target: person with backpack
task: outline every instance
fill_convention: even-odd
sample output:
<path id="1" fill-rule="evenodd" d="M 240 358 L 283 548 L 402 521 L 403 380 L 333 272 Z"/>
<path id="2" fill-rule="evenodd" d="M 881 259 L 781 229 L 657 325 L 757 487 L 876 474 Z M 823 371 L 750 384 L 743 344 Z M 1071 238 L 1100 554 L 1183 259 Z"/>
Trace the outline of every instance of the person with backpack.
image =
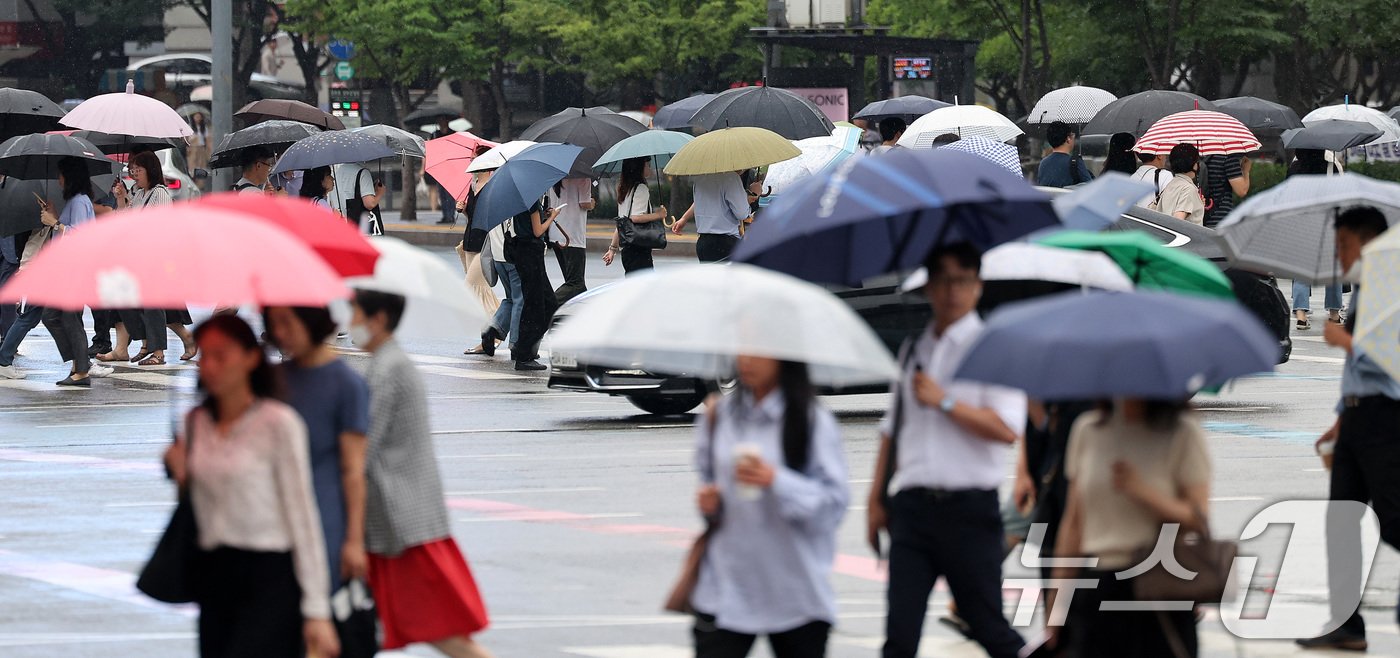
<path id="1" fill-rule="evenodd" d="M 361 232 L 371 235 L 384 235 L 384 229 L 379 208 L 386 190 L 382 181 L 375 180 L 367 168 L 357 163 L 336 165 L 335 178 L 343 183 L 353 181 L 343 187 L 337 186 L 338 192 L 336 196 L 342 213 L 350 223 L 360 228 Z"/>
<path id="2" fill-rule="evenodd" d="M 1197 148 L 1191 144 L 1183 143 L 1174 146 L 1168 157 L 1168 165 L 1173 177 L 1154 203 L 1148 208 L 1201 226 L 1205 215 L 1205 206 L 1196 182 L 1201 166 L 1201 160 Z"/>
<path id="3" fill-rule="evenodd" d="M 1047 141 L 1052 150 L 1040 163 L 1037 174 L 1037 183 L 1042 186 L 1064 188 L 1092 181 L 1094 177 L 1089 171 L 1081 156 L 1074 153 L 1077 142 L 1077 135 L 1074 128 L 1063 122 L 1055 121 L 1048 126 L 1046 134 Z"/>
<path id="4" fill-rule="evenodd" d="M 276 156 L 270 151 L 261 147 L 244 150 L 242 161 L 242 176 L 235 183 L 232 190 L 240 194 L 262 194 L 266 192 L 270 173 L 276 162 Z"/>

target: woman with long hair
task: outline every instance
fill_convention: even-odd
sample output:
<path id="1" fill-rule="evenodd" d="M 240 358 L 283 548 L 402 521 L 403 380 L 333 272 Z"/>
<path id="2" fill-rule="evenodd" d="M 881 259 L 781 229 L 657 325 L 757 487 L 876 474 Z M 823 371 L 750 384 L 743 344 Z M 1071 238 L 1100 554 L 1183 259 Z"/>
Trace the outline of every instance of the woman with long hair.
<path id="1" fill-rule="evenodd" d="M 736 363 L 741 392 L 713 404 L 697 427 L 696 461 L 702 482 L 696 500 L 702 515 L 719 522 L 710 538 L 691 603 L 697 614 L 693 633 L 697 658 L 746 656 L 758 636 L 766 636 L 776 658 L 819 658 L 824 655 L 829 631 L 836 618 L 836 602 L 830 576 L 836 549 L 836 532 L 847 509 L 849 490 L 839 428 L 834 415 L 816 400 L 805 364 L 741 355 Z"/>
<path id="2" fill-rule="evenodd" d="M 511 218 L 513 233 L 506 241 L 506 251 L 515 267 L 521 284 L 522 301 L 519 329 L 512 352 L 516 370 L 527 371 L 545 370 L 549 367 L 538 362 L 538 347 L 547 330 L 556 306 L 556 298 L 545 267 L 544 254 L 546 246 L 544 237 L 548 232 L 559 212 L 558 208 L 550 210 L 546 219 L 542 203 L 536 202 L 531 208 Z"/>
<path id="3" fill-rule="evenodd" d="M 191 171 L 207 167 L 212 147 L 209 143 L 209 128 L 206 115 L 202 112 L 196 112 L 189 117 L 192 134 L 187 140 L 186 159 Z"/>
<path id="4" fill-rule="evenodd" d="M 67 232 L 95 219 L 90 178 L 85 163 L 75 158 L 63 158 L 58 163 L 58 181 L 65 202 L 63 210 L 57 216 L 45 201 L 42 206 L 41 222 L 54 230 L 53 239 L 61 239 Z M 45 307 L 41 320 L 56 342 L 62 360 L 73 364 L 68 377 L 56 384 L 60 386 L 90 387 L 91 362 L 87 350 L 88 343 L 83 322 L 83 310 L 67 311 Z"/>
<path id="5" fill-rule="evenodd" d="M 1136 173 L 1139 165 L 1133 150 L 1137 140 L 1131 133 L 1122 132 L 1112 135 L 1109 143 L 1107 157 L 1099 176 L 1113 170 L 1130 176 Z"/>
<path id="6" fill-rule="evenodd" d="M 651 210 L 649 189 L 645 180 L 653 174 L 650 158 L 641 157 L 624 160 L 616 192 L 619 217 L 630 217 L 635 225 L 665 220 L 668 210 L 662 204 L 655 212 Z M 603 255 L 604 265 L 611 265 L 619 251 L 625 273 L 654 268 L 652 249 L 621 243 L 621 232 L 615 229 L 609 249 Z"/>
<path id="7" fill-rule="evenodd" d="M 306 426 L 292 407 L 278 400 L 281 388 L 279 378 L 249 325 L 235 315 L 216 315 L 195 329 L 195 338 L 203 355 L 199 363 L 199 385 L 207 397 L 188 415 L 183 432 L 165 454 L 165 464 L 179 485 L 188 489 L 197 525 L 201 556 L 197 591 L 199 644 L 201 656 L 257 656 L 275 658 L 337 655 L 340 645 L 332 622 L 326 557 L 312 484 Z"/>
<path id="8" fill-rule="evenodd" d="M 334 188 L 334 178 L 331 166 L 323 166 L 307 170 L 303 177 L 303 183 L 297 194 L 302 198 L 324 208 L 333 209 L 328 197 Z"/>

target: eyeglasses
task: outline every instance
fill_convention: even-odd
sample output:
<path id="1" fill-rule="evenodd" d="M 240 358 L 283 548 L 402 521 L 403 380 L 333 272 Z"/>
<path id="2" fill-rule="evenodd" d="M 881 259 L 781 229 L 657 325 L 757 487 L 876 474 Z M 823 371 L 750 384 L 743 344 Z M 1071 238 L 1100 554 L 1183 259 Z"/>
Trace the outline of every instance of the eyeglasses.
<path id="1" fill-rule="evenodd" d="M 271 168 L 275 165 L 275 161 L 260 161 L 257 163 L 270 168 Z"/>

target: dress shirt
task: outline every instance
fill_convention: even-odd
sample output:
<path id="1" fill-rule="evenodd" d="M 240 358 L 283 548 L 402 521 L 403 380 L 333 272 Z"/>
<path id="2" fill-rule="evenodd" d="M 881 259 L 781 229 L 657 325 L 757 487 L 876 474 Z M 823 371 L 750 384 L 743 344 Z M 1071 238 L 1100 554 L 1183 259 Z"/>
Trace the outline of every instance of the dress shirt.
<path id="1" fill-rule="evenodd" d="M 569 204 L 560 210 L 559 214 L 549 231 L 549 240 L 562 246 L 565 241 L 561 230 L 568 235 L 570 248 L 586 249 L 586 239 L 588 212 L 580 206 L 592 198 L 592 182 L 586 178 L 569 178 L 562 181 L 562 192 L 556 194 L 552 186 L 548 192 L 550 208 L 557 207 L 563 204 Z"/>
<path id="2" fill-rule="evenodd" d="M 703 234 L 729 235 L 740 238 L 740 224 L 750 213 L 747 193 L 738 174 L 727 173 L 693 176 L 695 217 L 697 232 Z"/>
<path id="3" fill-rule="evenodd" d="M 913 488 L 960 489 L 998 489 L 1006 474 L 1006 458 L 1011 446 L 976 436 L 955 422 L 940 409 L 926 406 L 917 400 L 913 383 L 914 369 L 910 367 L 902 371 L 899 385 L 903 408 L 903 426 L 898 436 L 897 465 L 892 484 L 892 492 Z M 983 329 L 983 323 L 976 312 L 970 312 L 947 328 L 941 336 L 935 336 L 931 327 L 922 333 L 913 346 L 913 363 L 921 364 L 925 373 L 940 384 L 948 396 L 960 403 L 979 408 L 991 408 L 1006 426 L 1019 433 L 1025 426 L 1027 402 L 1024 392 L 1001 386 L 954 379 L 954 374 Z M 881 422 L 881 433 L 888 437 L 893 427 L 892 409 Z"/>
<path id="4" fill-rule="evenodd" d="M 1400 401 L 1400 385 L 1383 368 L 1364 353 L 1353 349 L 1346 358 L 1342 376 L 1341 391 L 1342 398 L 1351 397 L 1383 396 Z M 1363 300 L 1359 287 L 1353 297 L 1353 314 L 1358 313 Z M 1336 410 L 1339 415 L 1345 409 L 1344 400 L 1339 400 Z"/>

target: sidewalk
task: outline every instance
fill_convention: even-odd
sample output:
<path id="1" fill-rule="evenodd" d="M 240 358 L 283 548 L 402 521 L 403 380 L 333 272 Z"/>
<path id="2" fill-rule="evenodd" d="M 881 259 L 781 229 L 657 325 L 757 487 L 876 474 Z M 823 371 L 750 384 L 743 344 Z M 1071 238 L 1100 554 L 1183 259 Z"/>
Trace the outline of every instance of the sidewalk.
<path id="1" fill-rule="evenodd" d="M 418 221 L 401 221 L 399 211 L 386 212 L 384 216 L 386 234 L 417 246 L 430 247 L 454 247 L 462 240 L 465 228 L 464 224 L 445 225 L 437 223 L 438 214 L 420 210 Z M 613 225 L 611 220 L 590 219 L 588 227 L 587 247 L 590 252 L 603 253 L 611 241 Z M 665 256 L 692 258 L 696 256 L 695 247 L 697 235 L 688 233 L 680 236 L 667 234 L 668 244 L 663 252 Z"/>

